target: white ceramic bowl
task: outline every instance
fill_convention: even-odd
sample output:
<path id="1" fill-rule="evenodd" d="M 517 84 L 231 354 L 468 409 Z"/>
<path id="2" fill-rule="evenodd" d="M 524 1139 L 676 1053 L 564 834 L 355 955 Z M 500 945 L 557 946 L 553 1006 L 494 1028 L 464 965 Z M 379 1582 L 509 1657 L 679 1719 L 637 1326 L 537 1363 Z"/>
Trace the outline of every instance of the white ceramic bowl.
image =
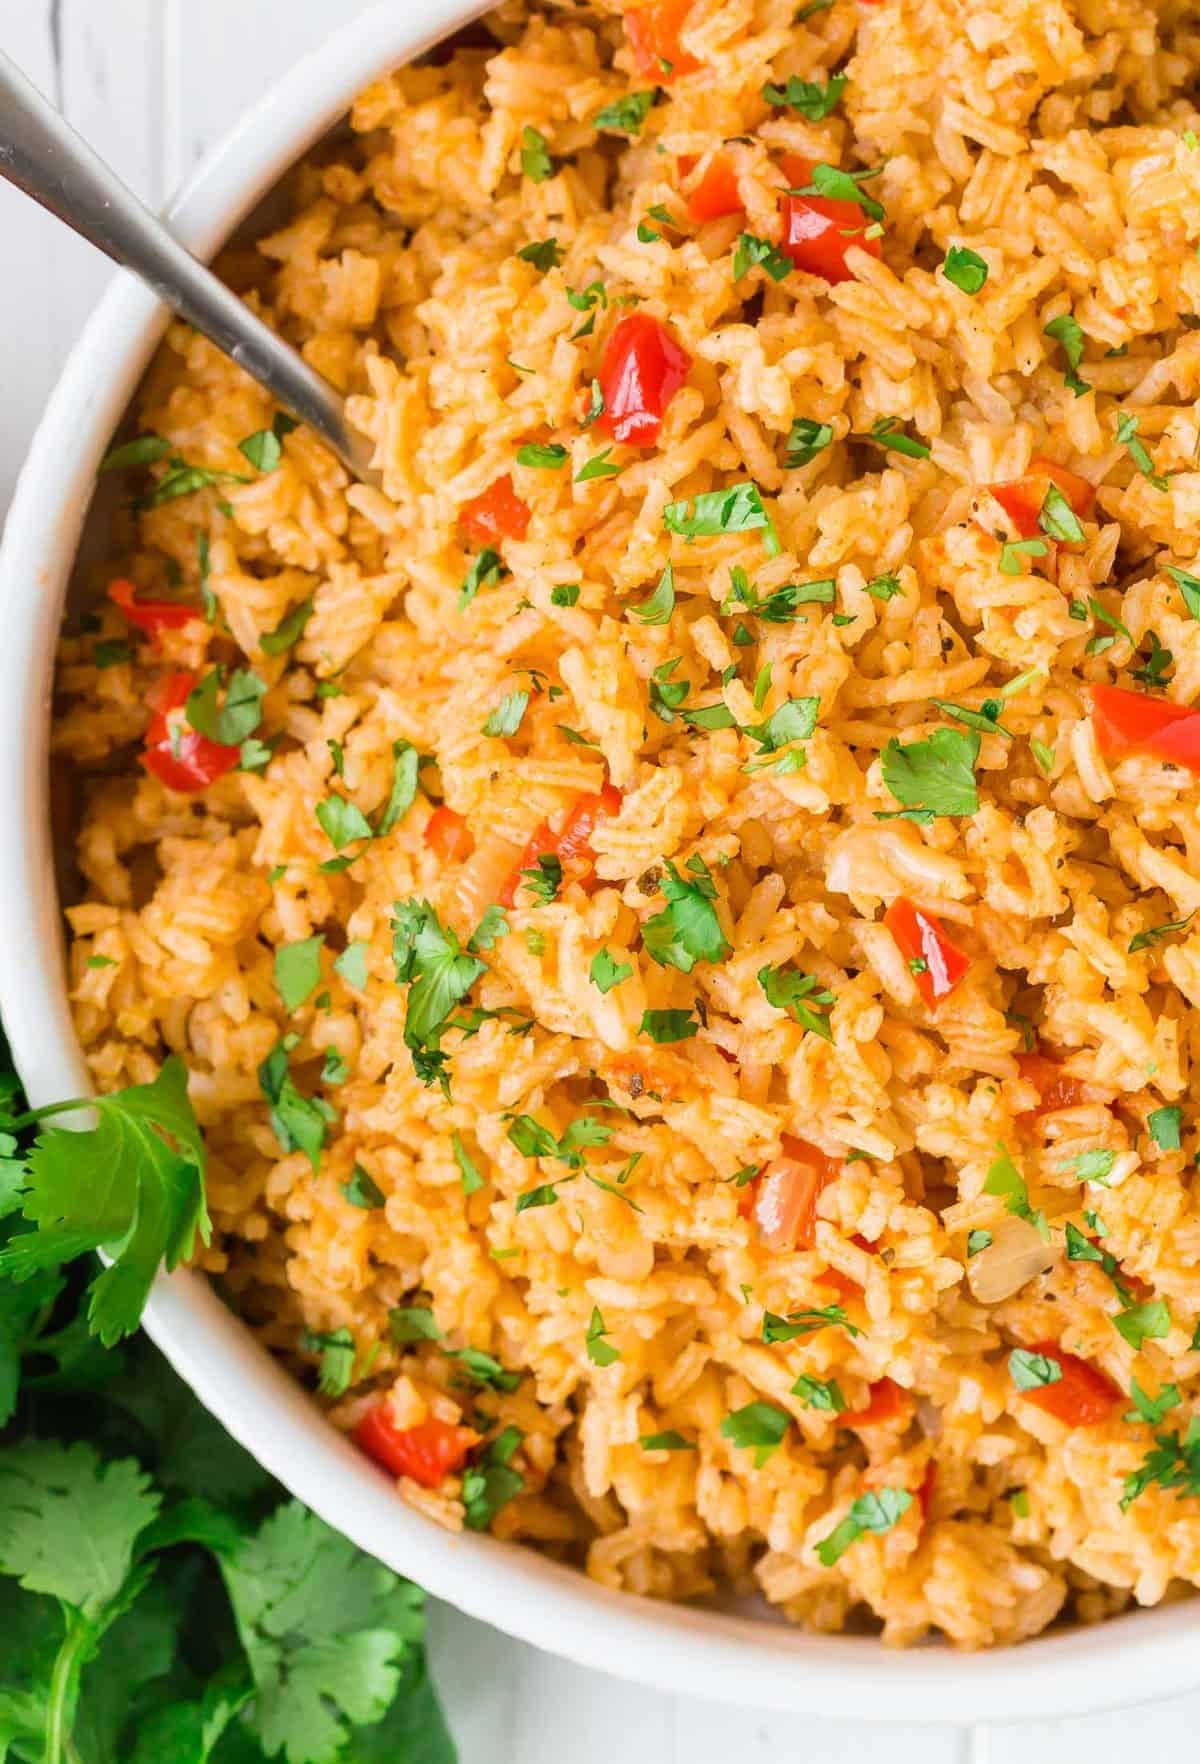
<path id="1" fill-rule="evenodd" d="M 966 1657 L 935 1646 L 899 1655 L 866 1638 L 810 1636 L 781 1623 L 644 1601 L 610 1592 L 530 1551 L 476 1535 L 453 1537 L 407 1508 L 384 1477 L 322 1420 L 306 1396 L 266 1355 L 197 1276 L 183 1273 L 157 1282 L 145 1325 L 179 1372 L 239 1441 L 287 1487 L 356 1543 L 464 1611 L 550 1651 L 621 1676 L 684 1694 L 827 1716 L 963 1722 L 1083 1712 L 1200 1687 L 1200 1601 L 1123 1617 L 1100 1628 L 1055 1633 L 1015 1650 Z M 101 456 L 166 324 L 163 310 L 141 286 L 123 275 L 102 303 L 74 351 L 40 425 L 11 510 L 0 564 L 0 1010 L 27 1093 L 36 1106 L 87 1088 L 64 985 L 61 928 L 50 842 L 47 736 L 54 649 L 69 574 Z M 483 9 L 471 0 L 390 0 L 343 29 L 280 81 L 206 159 L 170 211 L 175 232 L 201 257 L 211 255 L 282 174 L 345 110 L 354 93 L 384 69 L 412 57 Z"/>

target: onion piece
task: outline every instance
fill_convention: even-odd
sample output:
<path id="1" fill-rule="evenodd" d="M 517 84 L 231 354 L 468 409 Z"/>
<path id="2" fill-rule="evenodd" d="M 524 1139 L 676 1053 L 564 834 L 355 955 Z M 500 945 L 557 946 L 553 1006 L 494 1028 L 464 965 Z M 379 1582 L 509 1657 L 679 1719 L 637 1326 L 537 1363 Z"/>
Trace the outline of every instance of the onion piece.
<path id="1" fill-rule="evenodd" d="M 1047 1242 L 1027 1219 L 1009 1214 L 993 1228 L 991 1244 L 967 1261 L 967 1282 L 973 1296 L 979 1303 L 993 1305 L 1010 1298 L 1036 1276 L 1051 1270 L 1062 1258 L 1062 1246 Z"/>

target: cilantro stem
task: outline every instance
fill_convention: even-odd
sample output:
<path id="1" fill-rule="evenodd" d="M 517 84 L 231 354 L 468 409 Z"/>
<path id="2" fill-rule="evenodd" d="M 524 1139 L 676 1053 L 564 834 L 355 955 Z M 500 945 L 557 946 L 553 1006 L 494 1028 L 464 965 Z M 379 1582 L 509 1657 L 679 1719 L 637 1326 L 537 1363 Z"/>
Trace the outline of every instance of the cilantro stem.
<path id="1" fill-rule="evenodd" d="M 72 1693 L 81 1665 L 81 1658 L 93 1627 L 81 1615 L 64 1606 L 66 1633 L 55 1659 L 48 1689 L 45 1751 L 43 1764 L 63 1764 L 64 1759 L 77 1758 L 67 1727 L 68 1709 L 72 1700 Z"/>
<path id="2" fill-rule="evenodd" d="M 96 1098 L 77 1098 L 42 1106 L 17 1117 L 0 1119 L 0 1130 L 15 1133 L 59 1113 L 75 1111 L 96 1106 Z"/>

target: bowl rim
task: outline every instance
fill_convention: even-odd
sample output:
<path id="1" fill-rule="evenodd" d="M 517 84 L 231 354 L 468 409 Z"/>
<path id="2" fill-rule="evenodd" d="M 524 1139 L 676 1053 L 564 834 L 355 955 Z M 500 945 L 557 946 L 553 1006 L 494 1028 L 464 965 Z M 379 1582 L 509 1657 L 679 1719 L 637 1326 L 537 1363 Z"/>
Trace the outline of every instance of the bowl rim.
<path id="1" fill-rule="evenodd" d="M 400 1501 L 389 1481 L 331 1427 L 323 1427 L 311 1401 L 226 1310 L 203 1277 L 184 1271 L 157 1280 L 144 1323 L 150 1335 L 209 1410 L 282 1484 L 356 1544 L 472 1617 L 579 1664 L 676 1694 L 845 1719 L 969 1723 L 1080 1714 L 1200 1688 L 1200 1599 L 1039 1637 L 1019 1648 L 969 1655 L 934 1646 L 896 1653 L 872 1638 L 812 1635 L 789 1625 L 657 1602 L 611 1590 L 524 1547 L 470 1534 L 453 1536 Z M 0 1009 L 25 1090 L 34 1106 L 91 1088 L 70 1016 L 49 823 L 48 743 L 54 651 L 65 593 L 101 457 L 169 320 L 162 306 L 135 279 L 120 271 L 76 343 L 45 411 L 16 487 L 0 554 L 0 931 Z M 203 159 L 166 212 L 174 231 L 199 257 L 209 257 L 286 171 L 345 112 L 356 91 L 488 9 L 476 0 L 422 0 L 418 9 L 385 0 L 340 28 L 281 77 Z"/>

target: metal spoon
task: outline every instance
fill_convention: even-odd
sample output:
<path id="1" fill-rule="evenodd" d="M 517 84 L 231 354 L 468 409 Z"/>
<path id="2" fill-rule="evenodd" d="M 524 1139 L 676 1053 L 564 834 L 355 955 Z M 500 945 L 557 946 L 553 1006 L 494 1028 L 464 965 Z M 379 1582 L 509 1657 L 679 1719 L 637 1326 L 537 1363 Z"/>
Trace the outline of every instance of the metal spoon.
<path id="1" fill-rule="evenodd" d="M 0 50 L 0 176 L 18 187 L 117 263 L 135 273 L 160 298 L 270 392 L 289 412 L 316 430 L 355 478 L 377 487 L 380 479 L 370 464 L 374 444 L 348 425 L 343 397 L 172 236 L 165 226 L 139 201 Z"/>

